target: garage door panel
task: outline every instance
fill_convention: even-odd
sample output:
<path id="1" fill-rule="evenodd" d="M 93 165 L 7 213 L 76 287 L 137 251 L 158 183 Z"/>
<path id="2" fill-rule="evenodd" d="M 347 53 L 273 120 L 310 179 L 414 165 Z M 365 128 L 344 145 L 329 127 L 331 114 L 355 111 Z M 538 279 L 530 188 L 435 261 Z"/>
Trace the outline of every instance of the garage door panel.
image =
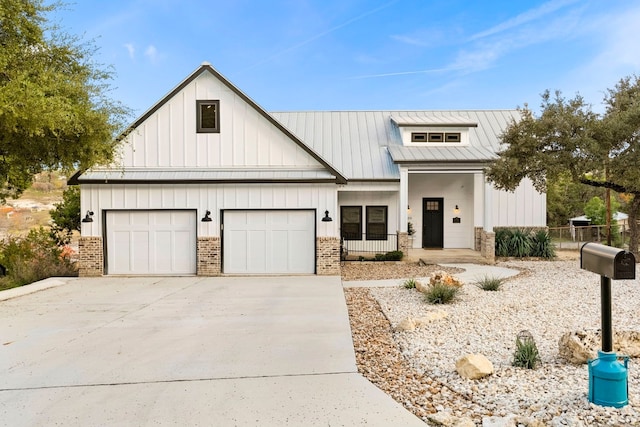
<path id="1" fill-rule="evenodd" d="M 225 212 L 224 221 L 223 244 L 223 272 L 231 274 L 311 274 L 315 272 L 315 211 L 305 210 L 294 211 L 266 210 L 264 211 L 233 211 Z"/>
<path id="2" fill-rule="evenodd" d="M 195 211 L 112 211 L 107 213 L 107 274 L 158 275 L 196 274 L 196 216 Z"/>

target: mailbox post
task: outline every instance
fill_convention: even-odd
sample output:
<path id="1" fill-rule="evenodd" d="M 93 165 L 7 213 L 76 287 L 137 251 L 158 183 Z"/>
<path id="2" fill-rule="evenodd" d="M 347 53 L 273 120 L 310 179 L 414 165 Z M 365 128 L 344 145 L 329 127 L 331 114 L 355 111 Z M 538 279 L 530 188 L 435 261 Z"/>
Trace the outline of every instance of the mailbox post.
<path id="1" fill-rule="evenodd" d="M 635 279 L 635 258 L 633 254 L 624 250 L 596 243 L 586 243 L 581 247 L 580 256 L 581 268 L 601 275 L 601 319 L 602 349 L 598 353 L 598 358 L 589 362 L 589 401 L 604 406 L 622 407 L 628 404 L 627 362 L 629 357 L 624 357 L 624 364 L 620 363 L 616 354 L 613 350 L 612 316 L 611 309 L 611 280 Z"/>

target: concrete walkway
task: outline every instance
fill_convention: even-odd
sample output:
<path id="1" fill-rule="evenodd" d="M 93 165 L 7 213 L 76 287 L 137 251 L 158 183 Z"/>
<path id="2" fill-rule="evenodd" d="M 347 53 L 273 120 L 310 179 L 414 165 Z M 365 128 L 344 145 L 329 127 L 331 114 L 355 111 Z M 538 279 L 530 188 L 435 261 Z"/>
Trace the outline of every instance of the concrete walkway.
<path id="1" fill-rule="evenodd" d="M 346 305 L 339 277 L 302 276 L 298 277 L 207 278 L 191 277 L 161 278 L 154 277 L 132 278 L 58 279 L 12 291 L 0 292 L 0 296 L 11 295 L 0 303 L 0 426 L 62 425 L 67 426 L 184 426 L 422 426 L 426 425 L 357 373 Z"/>
<path id="2" fill-rule="evenodd" d="M 446 267 L 464 268 L 465 272 L 453 274 L 465 283 L 473 283 L 485 277 L 506 278 L 512 277 L 520 273 L 519 270 L 491 265 L 464 263 L 444 263 L 439 265 Z M 400 286 L 407 278 L 400 279 L 377 280 L 355 281 L 343 281 L 343 287 L 379 287 Z M 415 279 L 428 281 L 429 278 L 416 277 Z"/>

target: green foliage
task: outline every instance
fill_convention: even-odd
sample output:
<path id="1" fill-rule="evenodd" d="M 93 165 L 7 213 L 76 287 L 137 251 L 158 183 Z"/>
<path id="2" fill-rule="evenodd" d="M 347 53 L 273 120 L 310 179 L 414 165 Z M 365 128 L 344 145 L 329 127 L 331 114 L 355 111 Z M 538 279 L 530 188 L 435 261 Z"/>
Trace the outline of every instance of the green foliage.
<path id="1" fill-rule="evenodd" d="M 61 7 L 59 3 L 44 4 L 43 0 L 0 0 L 0 145 L 2 152 L 0 163 L 0 201 L 10 197 L 17 198 L 32 182 L 34 174 L 44 170 L 64 170 L 85 169 L 96 164 L 111 163 L 118 142 L 114 139 L 129 113 L 127 109 L 107 96 L 110 89 L 107 83 L 113 76 L 91 60 L 95 50 L 92 45 L 82 43 L 48 22 L 46 15 Z"/>
<path id="2" fill-rule="evenodd" d="M 516 349 L 514 353 L 512 364 L 513 366 L 530 369 L 535 369 L 540 361 L 539 350 L 538 352 L 537 346 L 533 338 L 530 334 L 523 334 L 522 331 L 516 339 Z"/>
<path id="3" fill-rule="evenodd" d="M 627 193 L 633 196 L 628 205 L 630 235 L 629 250 L 637 254 L 640 240 L 640 229 L 637 224 L 640 214 L 640 159 L 640 77 L 630 76 L 620 80 L 614 89 L 608 89 L 604 98 L 606 109 L 603 114 L 594 113 L 584 99 L 578 95 L 571 99 L 565 99 L 558 90 L 552 95 L 548 90 L 542 95 L 541 112 L 537 117 L 528 107 L 520 108 L 521 120 L 512 122 L 500 137 L 505 148 L 487 170 L 487 177 L 499 189 L 514 190 L 525 177 L 530 179 L 538 191 L 546 191 L 547 183 L 556 181 L 562 177 L 570 177 L 573 182 L 578 182 L 597 188 L 607 188 L 619 193 Z"/>
<path id="4" fill-rule="evenodd" d="M 417 281 L 413 278 L 409 279 L 408 279 L 403 282 L 403 287 L 406 289 L 415 289 L 416 287 Z"/>
<path id="5" fill-rule="evenodd" d="M 551 238 L 545 230 L 532 231 L 528 232 L 522 229 L 498 228 L 495 235 L 495 254 L 499 257 L 532 257 L 551 258 L 555 257 L 555 250 L 552 243 Z"/>
<path id="6" fill-rule="evenodd" d="M 451 286 L 444 283 L 439 282 L 430 285 L 424 293 L 426 301 L 432 304 L 447 304 L 455 301 L 457 298 L 461 288 L 457 286 Z"/>
<path id="7" fill-rule="evenodd" d="M 409 236 L 413 236 L 415 234 L 415 230 L 413 226 L 412 222 L 408 222 L 407 232 Z"/>
<path id="8" fill-rule="evenodd" d="M 511 235 L 509 242 L 509 251 L 513 256 L 518 257 L 525 257 L 530 256 L 531 250 L 531 240 L 529 234 L 520 229 L 513 229 Z"/>
<path id="9" fill-rule="evenodd" d="M 512 233 L 510 229 L 500 228 L 495 233 L 495 252 L 496 256 L 502 257 L 506 257 L 510 256 L 510 242 Z"/>
<path id="10" fill-rule="evenodd" d="M 551 238 L 548 233 L 544 230 L 539 230 L 530 235 L 531 243 L 531 256 L 535 257 L 546 258 L 551 258 L 555 257 L 555 249 L 552 243 Z"/>
<path id="11" fill-rule="evenodd" d="M 361 255 L 359 258 L 360 261 L 398 261 L 402 260 L 403 256 L 404 255 L 402 251 L 391 251 L 384 254 L 380 253 L 375 254 L 374 258 L 367 258 Z"/>
<path id="12" fill-rule="evenodd" d="M 584 204 L 592 197 L 602 193 L 600 189 L 577 182 L 573 181 L 568 173 L 561 173 L 555 180 L 547 182 L 547 224 L 551 227 L 565 227 L 568 223 L 569 219 L 584 214 Z"/>
<path id="13" fill-rule="evenodd" d="M 62 202 L 55 204 L 55 209 L 50 211 L 51 218 L 53 223 L 51 229 L 51 235 L 58 245 L 64 245 L 69 243 L 71 239 L 73 231 L 80 231 L 81 226 L 80 209 L 80 190 L 78 186 L 70 186 L 63 193 L 63 198 Z"/>
<path id="14" fill-rule="evenodd" d="M 6 289 L 27 284 L 53 276 L 77 276 L 75 265 L 51 237 L 48 231 L 41 227 L 31 230 L 27 236 L 23 238 L 9 237 L 0 243 L 0 263 L 7 268 L 7 276 L 0 279 L 0 289 Z"/>
<path id="15" fill-rule="evenodd" d="M 504 282 L 504 279 L 496 277 L 490 276 L 486 276 L 476 282 L 476 286 L 483 290 L 488 291 L 499 291 L 502 286 Z"/>

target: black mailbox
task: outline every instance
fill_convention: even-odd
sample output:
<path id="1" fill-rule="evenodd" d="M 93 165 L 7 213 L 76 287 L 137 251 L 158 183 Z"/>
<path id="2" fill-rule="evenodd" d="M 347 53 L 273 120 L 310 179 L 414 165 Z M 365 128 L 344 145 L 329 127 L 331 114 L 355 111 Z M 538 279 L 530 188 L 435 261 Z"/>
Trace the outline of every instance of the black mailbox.
<path id="1" fill-rule="evenodd" d="M 581 260 L 580 267 L 584 269 L 614 280 L 635 279 L 635 258 L 633 254 L 622 249 L 604 245 L 597 243 L 590 242 L 584 244 L 581 248 Z"/>

